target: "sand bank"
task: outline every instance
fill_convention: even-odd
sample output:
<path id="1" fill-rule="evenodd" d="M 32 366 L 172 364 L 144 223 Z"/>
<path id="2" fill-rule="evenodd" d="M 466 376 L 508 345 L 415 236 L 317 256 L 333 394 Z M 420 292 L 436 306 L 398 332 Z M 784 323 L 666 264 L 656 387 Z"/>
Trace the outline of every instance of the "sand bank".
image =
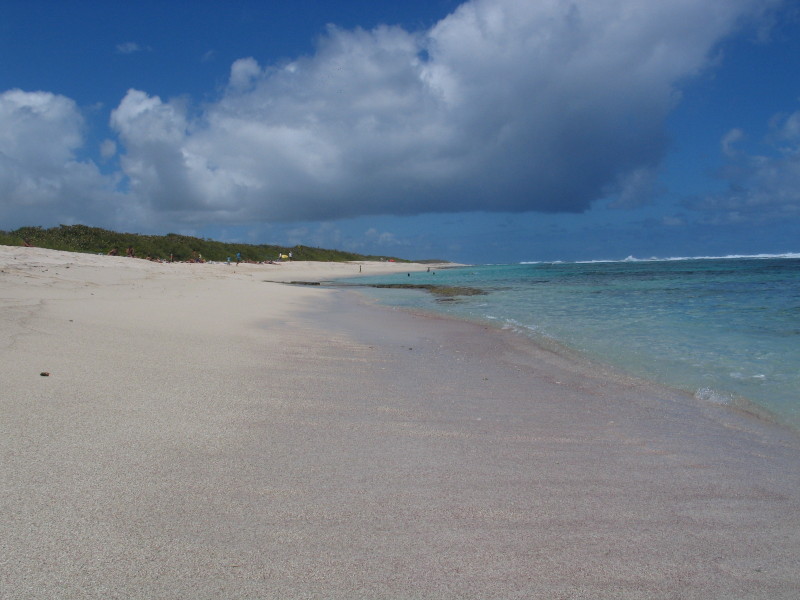
<path id="1" fill-rule="evenodd" d="M 13 598 L 796 598 L 800 582 L 800 447 L 796 435 L 720 407 L 698 405 L 691 398 L 545 353 L 512 335 L 461 322 L 428 318 L 365 305 L 352 292 L 264 282 L 332 278 L 355 265 L 176 265 L 0 246 L 0 532 L 2 597 Z M 361 267 L 410 269 L 415 267 L 380 263 Z"/>

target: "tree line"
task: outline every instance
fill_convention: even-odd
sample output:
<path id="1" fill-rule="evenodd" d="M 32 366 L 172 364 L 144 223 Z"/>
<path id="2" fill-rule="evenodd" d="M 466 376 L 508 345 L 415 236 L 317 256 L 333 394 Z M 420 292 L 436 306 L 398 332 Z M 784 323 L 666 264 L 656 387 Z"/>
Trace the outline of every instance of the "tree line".
<path id="1" fill-rule="evenodd" d="M 27 245 L 49 249 L 100 254 L 107 254 L 115 249 L 123 256 L 128 248 L 132 248 L 137 257 L 181 261 L 202 260 L 224 261 L 239 254 L 242 260 L 261 262 L 278 259 L 282 255 L 291 254 L 293 260 L 336 262 L 360 260 L 394 260 L 400 262 L 408 262 L 394 257 L 367 255 L 300 245 L 289 247 L 266 244 L 258 245 L 222 242 L 171 233 L 164 235 L 145 235 L 119 232 L 83 225 L 61 225 L 53 228 L 31 227 L 22 227 L 12 231 L 0 231 L 0 245 Z"/>

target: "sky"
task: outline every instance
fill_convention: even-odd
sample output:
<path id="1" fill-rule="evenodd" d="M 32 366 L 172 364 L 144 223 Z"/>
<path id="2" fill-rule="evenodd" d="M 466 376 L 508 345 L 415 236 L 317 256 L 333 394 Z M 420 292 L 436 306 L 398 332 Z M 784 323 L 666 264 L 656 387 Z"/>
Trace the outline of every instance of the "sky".
<path id="1" fill-rule="evenodd" d="M 314 246 L 413 259 L 437 258 L 470 264 L 800 252 L 800 4 L 795 0 L 381 0 L 92 1 L 0 0 L 0 229 L 79 223 L 134 233 L 177 233 L 226 241 Z"/>

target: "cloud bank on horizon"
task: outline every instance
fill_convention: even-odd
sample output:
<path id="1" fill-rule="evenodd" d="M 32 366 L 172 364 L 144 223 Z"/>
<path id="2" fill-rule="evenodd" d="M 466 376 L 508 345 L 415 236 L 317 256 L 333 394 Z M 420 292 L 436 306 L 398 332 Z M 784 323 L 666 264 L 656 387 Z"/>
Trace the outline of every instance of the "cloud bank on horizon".
<path id="1" fill-rule="evenodd" d="M 115 138 L 104 141 L 97 160 L 87 158 L 85 117 L 72 99 L 45 91 L 7 90 L 0 96 L 0 217 L 26 223 L 40 221 L 43 210 L 59 222 L 91 222 L 108 226 L 262 222 L 320 220 L 370 215 L 413 215 L 433 212 L 496 211 L 582 212 L 601 199 L 612 198 L 619 207 L 637 206 L 651 199 L 658 167 L 669 147 L 663 122 L 680 100 L 680 83 L 714 66 L 718 42 L 746 27 L 758 28 L 781 3 L 777 0 L 676 0 L 644 3 L 639 0 L 469 0 L 426 32 L 383 26 L 368 31 L 331 26 L 320 36 L 314 54 L 279 64 L 261 64 L 253 56 L 233 62 L 227 84 L 214 100 L 197 106 L 184 99 L 162 99 L 143 90 L 130 89 L 108 118 Z M 741 132 L 732 131 L 722 143 L 730 162 L 728 193 L 686 200 L 686 207 L 735 219 L 749 213 L 793 213 L 800 203 L 800 111 L 776 121 L 773 131 L 778 157 L 752 157 L 736 151 Z M 126 42 L 123 52 L 139 49 Z"/>

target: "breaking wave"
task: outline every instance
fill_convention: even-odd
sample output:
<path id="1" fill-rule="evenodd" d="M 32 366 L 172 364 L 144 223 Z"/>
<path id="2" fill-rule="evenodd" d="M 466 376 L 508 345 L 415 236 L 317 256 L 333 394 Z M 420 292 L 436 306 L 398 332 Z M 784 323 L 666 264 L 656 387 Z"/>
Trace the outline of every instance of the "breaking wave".
<path id="1" fill-rule="evenodd" d="M 579 261 L 571 261 L 575 264 L 592 264 L 615 263 L 638 262 L 662 262 L 681 261 L 704 260 L 727 260 L 750 259 L 754 260 L 763 259 L 800 259 L 800 252 L 788 252 L 780 254 L 761 254 L 743 255 L 737 254 L 713 256 L 660 257 L 638 258 L 631 255 L 623 259 L 599 259 Z M 540 264 L 562 264 L 566 261 L 522 261 L 517 264 L 525 265 Z"/>

